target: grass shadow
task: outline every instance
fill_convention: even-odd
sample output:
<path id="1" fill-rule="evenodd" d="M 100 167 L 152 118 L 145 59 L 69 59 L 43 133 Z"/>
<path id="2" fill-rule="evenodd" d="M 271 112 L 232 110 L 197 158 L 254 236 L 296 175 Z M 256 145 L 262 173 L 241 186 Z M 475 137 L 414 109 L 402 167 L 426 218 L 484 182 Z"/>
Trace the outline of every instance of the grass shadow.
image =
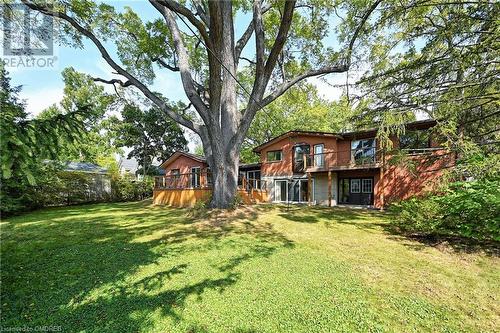
<path id="1" fill-rule="evenodd" d="M 258 209 L 242 210 L 232 215 L 213 219 L 199 219 L 187 217 L 184 210 L 150 206 L 147 202 L 90 205 L 47 209 L 7 219 L 2 226 L 1 254 L 2 258 L 1 280 L 2 284 L 1 327 L 62 325 L 63 331 L 140 331 L 148 327 L 147 313 L 157 312 L 176 321 L 182 321 L 181 309 L 191 295 L 200 298 L 209 290 L 223 292 L 242 278 L 238 267 L 247 261 L 270 256 L 280 249 L 294 247 L 293 242 L 275 230 L 271 224 L 255 222 L 259 213 Z M 212 262 L 205 263 L 207 273 L 193 278 L 191 268 L 199 259 L 193 254 L 214 253 L 224 254 Z M 141 276 L 144 267 L 153 267 L 145 276 Z M 208 273 L 213 266 L 219 274 Z"/>

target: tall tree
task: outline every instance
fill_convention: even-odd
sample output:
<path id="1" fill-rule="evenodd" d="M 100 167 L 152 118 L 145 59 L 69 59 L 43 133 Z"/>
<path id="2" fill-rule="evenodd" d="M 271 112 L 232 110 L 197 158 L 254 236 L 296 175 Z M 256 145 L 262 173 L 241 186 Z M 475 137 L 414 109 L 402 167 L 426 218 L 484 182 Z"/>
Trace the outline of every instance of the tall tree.
<path id="1" fill-rule="evenodd" d="M 54 116 L 70 114 L 85 107 L 86 112 L 77 116 L 84 129 L 75 142 L 69 142 L 63 137 L 58 137 L 58 146 L 56 159 L 63 161 L 82 161 L 96 163 L 102 158 L 112 156 L 116 153 L 120 152 L 114 143 L 115 139 L 115 133 L 112 129 L 114 120 L 107 117 L 117 104 L 116 98 L 112 95 L 105 92 L 103 87 L 97 84 L 87 75 L 79 73 L 70 67 L 63 70 L 62 75 L 63 81 L 65 85 L 63 98 L 58 105 L 53 105 L 40 113 L 36 119 L 49 119 Z"/>
<path id="2" fill-rule="evenodd" d="M 155 107 L 151 108 L 146 111 L 141 110 L 138 106 L 130 104 L 126 104 L 121 113 L 122 119 L 116 128 L 117 141 L 117 145 L 132 148 L 128 154 L 128 158 L 135 158 L 144 171 L 149 175 L 157 170 L 153 167 L 153 163 L 163 162 L 172 154 L 178 150 L 183 151 L 187 151 L 187 141 L 184 136 L 183 132 L 179 125 L 168 117 L 163 111 Z"/>
<path id="3" fill-rule="evenodd" d="M 370 56 L 371 64 L 370 69 L 360 81 L 363 92 L 373 100 L 370 110 L 387 123 L 393 122 L 402 115 L 417 111 L 427 116 L 438 120 L 441 133 L 445 136 L 450 147 L 457 152 L 459 156 L 470 151 L 482 150 L 498 152 L 498 145 L 500 141 L 500 87 L 498 62 L 500 55 L 500 29 L 498 23 L 500 12 L 500 3 L 492 1 L 431 1 L 417 0 L 391 4 L 381 15 L 380 23 L 374 35 L 377 40 L 377 47 L 373 48 Z M 399 33 L 387 33 L 388 27 Z"/>
<path id="4" fill-rule="evenodd" d="M 240 148 L 255 115 L 295 84 L 309 77 L 331 73 L 341 73 L 350 69 L 358 38 L 367 30 L 368 20 L 381 1 L 332 2 L 323 0 L 297 1 L 268 1 L 254 0 L 252 4 L 247 1 L 197 1 L 149 0 L 150 5 L 158 12 L 160 18 L 145 23 L 130 7 L 120 12 L 107 4 L 84 0 L 55 0 L 52 7 L 41 1 L 21 0 L 30 9 L 56 18 L 62 22 L 66 41 L 72 41 L 74 46 L 80 46 L 85 36 L 96 46 L 104 59 L 122 79 L 96 79 L 102 82 L 137 88 L 161 110 L 178 123 L 192 130 L 200 136 L 208 162 L 212 170 L 214 187 L 211 204 L 215 207 L 230 207 L 236 191 Z M 198 116 L 194 119 L 174 110 L 148 86 L 160 69 L 178 72 L 187 96 Z M 252 12 L 252 20 L 240 38 L 235 37 L 234 17 L 240 12 Z M 334 48 L 325 46 L 324 39 L 333 31 L 338 31 L 338 43 Z M 255 44 L 253 55 L 245 56 L 244 50 L 253 35 Z M 114 40 L 118 50 L 116 59 L 106 47 Z M 235 79 L 242 73 L 246 76 L 245 82 L 250 82 L 250 90 Z M 339 13 L 347 13 L 342 20 L 329 19 Z M 248 67 L 239 63 L 244 58 L 250 61 Z M 336 28 L 331 22 L 339 23 Z"/>
<path id="5" fill-rule="evenodd" d="M 64 115 L 59 114 L 43 119 L 29 119 L 29 115 L 26 111 L 24 103 L 18 97 L 20 87 L 12 87 L 3 63 L 0 62 L 0 148 L 1 155 L 0 160 L 1 167 L 0 171 L 1 185 L 0 190 L 1 212 L 13 211 L 17 209 L 25 193 L 26 187 L 36 185 L 36 177 L 42 166 L 44 157 L 56 157 L 59 137 L 71 143 L 83 132 L 83 127 L 79 117 L 87 111 L 87 107 L 82 107 Z"/>

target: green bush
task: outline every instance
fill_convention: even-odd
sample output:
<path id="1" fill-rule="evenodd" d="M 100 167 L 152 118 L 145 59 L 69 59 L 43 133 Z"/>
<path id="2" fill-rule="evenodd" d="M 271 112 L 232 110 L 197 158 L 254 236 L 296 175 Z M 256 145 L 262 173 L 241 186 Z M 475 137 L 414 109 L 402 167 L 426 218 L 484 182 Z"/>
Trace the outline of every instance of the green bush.
<path id="1" fill-rule="evenodd" d="M 143 180 L 140 181 L 128 178 L 128 177 L 117 178 L 113 183 L 113 197 L 115 201 L 131 201 L 142 200 L 148 198 L 152 196 L 153 186 L 153 181 L 151 177 L 147 177 Z"/>
<path id="2" fill-rule="evenodd" d="M 444 192 L 439 194 L 431 194 L 423 197 L 406 200 L 392 206 L 392 210 L 396 212 L 397 216 L 394 220 L 394 224 L 404 232 L 434 235 L 457 236 L 467 238 L 500 240 L 500 177 L 490 178 L 467 182 L 457 182 L 450 184 Z"/>

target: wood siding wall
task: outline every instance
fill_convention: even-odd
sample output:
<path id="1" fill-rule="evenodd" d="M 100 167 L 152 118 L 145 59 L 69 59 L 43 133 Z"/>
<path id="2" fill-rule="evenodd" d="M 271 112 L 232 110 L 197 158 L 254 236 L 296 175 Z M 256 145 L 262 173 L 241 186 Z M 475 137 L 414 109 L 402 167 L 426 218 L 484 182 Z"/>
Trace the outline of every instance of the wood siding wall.
<path id="1" fill-rule="evenodd" d="M 177 207 L 190 207 L 194 206 L 196 202 L 203 201 L 208 201 L 210 198 L 212 190 L 210 189 L 162 189 L 162 190 L 153 190 L 153 204 L 166 205 Z M 243 190 L 238 190 L 238 193 L 245 204 L 251 204 L 268 202 L 268 193 L 264 190 L 254 190 L 250 192 Z"/>

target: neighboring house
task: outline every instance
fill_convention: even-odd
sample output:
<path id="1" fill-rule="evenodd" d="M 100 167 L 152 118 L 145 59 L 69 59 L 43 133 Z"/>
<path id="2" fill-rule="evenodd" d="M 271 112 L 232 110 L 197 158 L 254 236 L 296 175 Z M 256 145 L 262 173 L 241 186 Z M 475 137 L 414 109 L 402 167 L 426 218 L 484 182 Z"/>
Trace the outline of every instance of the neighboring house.
<path id="1" fill-rule="evenodd" d="M 75 186 L 82 186 L 83 183 L 86 188 L 79 188 L 78 191 L 84 191 L 86 201 L 95 201 L 106 200 L 110 198 L 112 193 L 110 176 L 107 169 L 91 163 L 83 162 L 67 162 L 64 166 L 60 176 L 67 175 L 67 179 L 75 182 Z M 75 176 L 79 174 L 79 178 Z M 85 180 L 84 182 L 82 176 Z"/>
<path id="2" fill-rule="evenodd" d="M 121 176 L 126 176 L 124 175 L 130 176 L 135 178 L 138 176 L 136 175 L 138 168 L 138 163 L 136 159 L 134 158 L 129 159 L 127 158 L 120 157 L 118 164 L 119 166 L 119 171 Z"/>
<path id="3" fill-rule="evenodd" d="M 263 192 L 255 202 L 267 201 L 280 203 L 289 202 L 328 205 L 347 204 L 381 208 L 391 201 L 407 198 L 432 187 L 435 180 L 442 174 L 442 170 L 452 165 L 454 159 L 439 144 L 430 130 L 436 123 L 432 120 L 407 123 L 405 135 L 398 139 L 392 136 L 393 150 L 382 150 L 376 138 L 377 129 L 345 133 L 330 133 L 299 131 L 289 131 L 255 148 L 255 152 L 260 155 L 260 163 L 248 165 L 240 165 L 240 177 L 241 193 L 252 193 L 256 190 Z M 174 195 L 168 191 L 175 189 L 181 193 L 187 190 L 205 189 L 205 198 L 211 189 L 210 171 L 204 157 L 177 152 L 160 166 L 166 170 L 166 177 L 157 177 L 155 187 L 154 203 L 172 203 L 176 200 L 164 200 Z M 394 163 L 393 156 L 403 149 L 410 157 L 403 163 Z"/>

